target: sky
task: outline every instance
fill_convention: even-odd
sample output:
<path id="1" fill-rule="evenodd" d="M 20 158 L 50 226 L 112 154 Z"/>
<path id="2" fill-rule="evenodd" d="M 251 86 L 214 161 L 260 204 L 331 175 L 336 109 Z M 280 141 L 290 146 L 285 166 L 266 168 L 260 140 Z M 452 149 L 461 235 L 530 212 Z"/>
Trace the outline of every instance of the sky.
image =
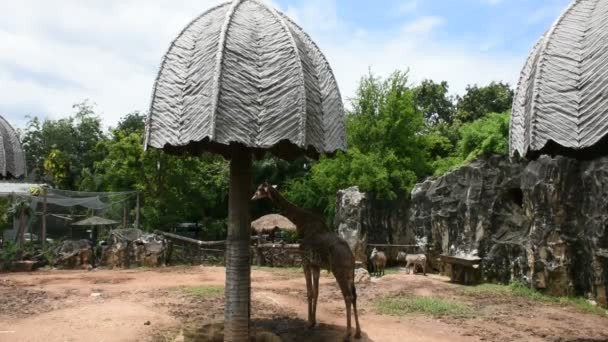
<path id="1" fill-rule="evenodd" d="M 87 100 L 92 103 L 106 126 L 114 126 L 123 115 L 135 111 L 147 112 L 153 84 L 162 57 L 172 40 L 194 18 L 222 0 L 2 0 L 0 4 L 0 113 L 15 126 L 24 128 L 27 115 L 53 119 L 65 117 L 74 113 L 73 104 Z M 370 70 L 380 76 L 386 76 L 396 70 L 408 70 L 412 86 L 425 79 L 449 82 L 451 94 L 462 94 L 469 84 L 485 85 L 492 81 L 505 81 L 515 86 L 522 66 L 531 48 L 569 4 L 570 0 L 262 0 L 291 16 L 314 39 L 331 63 L 346 104 L 355 93 L 359 79 Z"/>

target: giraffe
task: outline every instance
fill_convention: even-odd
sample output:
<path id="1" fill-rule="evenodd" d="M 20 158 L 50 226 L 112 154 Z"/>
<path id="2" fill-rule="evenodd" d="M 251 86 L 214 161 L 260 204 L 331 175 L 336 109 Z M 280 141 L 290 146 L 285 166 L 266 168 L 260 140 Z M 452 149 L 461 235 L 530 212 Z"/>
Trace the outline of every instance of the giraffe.
<path id="1" fill-rule="evenodd" d="M 343 295 L 346 307 L 347 325 L 345 340 L 350 340 L 351 334 L 351 304 L 354 314 L 356 327 L 355 338 L 359 339 L 361 334 L 356 303 L 357 296 L 354 281 L 354 274 L 355 258 L 348 244 L 334 233 L 329 230 L 323 218 L 309 211 L 302 209 L 291 203 L 282 196 L 279 191 L 265 182 L 257 188 L 252 200 L 269 199 L 274 206 L 282 210 L 282 214 L 292 221 L 296 226 L 298 236 L 300 240 L 300 252 L 302 256 L 302 263 L 306 282 L 308 305 L 308 323 L 310 329 L 316 325 L 316 313 L 320 271 L 322 267 L 333 273 Z"/>

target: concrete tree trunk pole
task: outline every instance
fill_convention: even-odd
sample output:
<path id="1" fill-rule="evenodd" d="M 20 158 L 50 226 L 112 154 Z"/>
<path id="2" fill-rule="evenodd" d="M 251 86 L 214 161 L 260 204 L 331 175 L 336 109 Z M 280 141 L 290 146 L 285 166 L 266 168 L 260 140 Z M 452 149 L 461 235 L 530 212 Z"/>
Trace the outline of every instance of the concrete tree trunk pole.
<path id="1" fill-rule="evenodd" d="M 251 280 L 250 257 L 250 242 L 251 236 L 249 210 L 249 206 L 251 194 L 250 190 L 252 178 L 252 156 L 246 148 L 240 146 L 233 152 L 230 164 L 230 178 L 228 224 L 228 232 L 226 248 L 226 267 L 225 304 L 224 317 L 225 315 L 224 341 L 236 342 L 249 341 Z"/>

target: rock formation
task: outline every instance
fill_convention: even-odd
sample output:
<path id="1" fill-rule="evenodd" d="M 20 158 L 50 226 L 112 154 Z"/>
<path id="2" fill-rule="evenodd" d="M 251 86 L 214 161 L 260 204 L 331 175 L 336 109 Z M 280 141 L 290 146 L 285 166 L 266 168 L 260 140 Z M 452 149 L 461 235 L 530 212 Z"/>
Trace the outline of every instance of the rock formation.
<path id="1" fill-rule="evenodd" d="M 69 240 L 62 241 L 60 245 L 53 251 L 55 258 L 53 266 L 64 269 L 86 269 L 91 268 L 92 256 L 92 249 L 89 241 L 84 239 L 75 241 Z"/>
<path id="2" fill-rule="evenodd" d="M 410 203 L 402 203 L 401 211 L 409 211 L 409 217 L 400 229 L 404 236 L 415 235 L 417 240 L 428 242 L 426 250 L 430 266 L 437 271 L 443 271 L 438 259 L 441 254 L 483 257 L 482 276 L 486 281 L 503 282 L 520 281 L 554 295 L 592 296 L 602 305 L 607 306 L 608 274 L 608 185 L 608 156 L 589 161 L 583 161 L 561 156 L 552 157 L 544 156 L 532 161 L 511 161 L 505 156 L 492 156 L 481 159 L 436 179 L 431 179 L 419 184 L 413 189 Z M 361 232 L 369 234 L 369 227 L 380 230 L 387 229 L 381 225 L 368 225 L 370 204 L 362 204 Z M 341 230 L 349 229 L 343 225 L 358 226 L 343 220 Z M 357 212 L 358 208 L 349 208 L 349 212 Z M 369 238 L 370 243 L 378 242 Z M 345 212 L 341 207 L 337 212 Z"/>
<path id="3" fill-rule="evenodd" d="M 401 196 L 393 201 L 374 199 L 362 192 L 355 186 L 350 188 L 339 191 L 337 197 L 336 214 L 334 224 L 340 236 L 348 242 L 357 260 L 366 264 L 369 256 L 366 252 L 368 242 L 387 244 L 415 244 L 413 231 L 407 229 L 409 213 L 409 196 Z M 396 260 L 398 249 L 385 250 L 391 261 Z"/>
<path id="4" fill-rule="evenodd" d="M 605 305 L 608 274 L 608 260 L 604 254 L 608 241 L 606 226 L 608 222 L 608 187 L 603 186 L 608 170 L 608 156 L 591 161 L 582 161 L 560 156 L 554 157 L 544 156 L 529 162 L 510 162 L 504 157 L 495 156 L 479 160 L 435 180 L 426 182 L 414 189 L 412 197 L 413 227 L 418 235 L 426 236 L 432 244 L 432 257 L 442 254 L 476 255 L 483 258 L 483 275 L 486 280 L 506 282 L 516 280 L 528 282 L 534 287 L 556 295 L 592 295 Z"/>

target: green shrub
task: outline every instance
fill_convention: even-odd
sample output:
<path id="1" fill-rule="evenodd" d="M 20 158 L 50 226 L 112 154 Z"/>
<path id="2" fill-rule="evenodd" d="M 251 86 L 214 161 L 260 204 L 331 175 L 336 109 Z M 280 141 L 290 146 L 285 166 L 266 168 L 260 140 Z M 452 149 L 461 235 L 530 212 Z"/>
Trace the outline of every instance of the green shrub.
<path id="1" fill-rule="evenodd" d="M 16 259 L 19 249 L 19 248 L 18 244 L 16 244 L 9 242 L 5 242 L 3 248 L 0 248 L 0 263 L 4 263 L 13 261 Z"/>

